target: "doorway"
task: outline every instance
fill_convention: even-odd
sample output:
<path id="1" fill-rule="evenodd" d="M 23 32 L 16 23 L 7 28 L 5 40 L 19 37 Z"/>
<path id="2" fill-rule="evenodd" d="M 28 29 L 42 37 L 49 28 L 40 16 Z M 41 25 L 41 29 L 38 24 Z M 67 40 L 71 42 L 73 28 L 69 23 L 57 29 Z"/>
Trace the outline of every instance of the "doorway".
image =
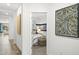
<path id="1" fill-rule="evenodd" d="M 46 36 L 47 32 L 47 12 L 32 12 L 32 55 L 46 55 L 47 53 L 46 47 L 47 35 Z"/>

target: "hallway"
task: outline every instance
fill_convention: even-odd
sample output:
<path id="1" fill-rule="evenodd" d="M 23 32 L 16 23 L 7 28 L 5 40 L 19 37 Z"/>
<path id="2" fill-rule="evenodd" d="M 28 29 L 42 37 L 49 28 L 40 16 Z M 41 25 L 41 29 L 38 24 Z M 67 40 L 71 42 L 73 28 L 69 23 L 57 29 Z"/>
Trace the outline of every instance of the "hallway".
<path id="1" fill-rule="evenodd" d="M 11 46 L 9 40 L 9 36 L 8 35 L 4 35 L 0 33 L 0 55 L 16 55 L 16 53 Z"/>

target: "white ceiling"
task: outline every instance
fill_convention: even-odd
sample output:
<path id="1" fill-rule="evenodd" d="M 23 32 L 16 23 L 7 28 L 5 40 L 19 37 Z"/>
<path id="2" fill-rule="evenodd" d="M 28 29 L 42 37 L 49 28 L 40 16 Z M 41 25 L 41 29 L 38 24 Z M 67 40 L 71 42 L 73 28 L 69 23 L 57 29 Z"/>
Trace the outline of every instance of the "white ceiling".
<path id="1" fill-rule="evenodd" d="M 11 15 L 15 13 L 21 4 L 19 3 L 20 4 L 16 3 L 8 3 L 10 4 L 4 3 L 0 3 L 0 15 Z"/>

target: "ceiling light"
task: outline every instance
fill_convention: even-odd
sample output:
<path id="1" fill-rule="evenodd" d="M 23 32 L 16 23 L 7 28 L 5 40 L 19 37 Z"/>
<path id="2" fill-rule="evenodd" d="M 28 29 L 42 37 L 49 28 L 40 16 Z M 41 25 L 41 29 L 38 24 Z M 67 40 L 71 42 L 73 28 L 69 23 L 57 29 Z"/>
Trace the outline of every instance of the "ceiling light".
<path id="1" fill-rule="evenodd" d="M 8 13 L 5 14 L 8 15 Z"/>
<path id="2" fill-rule="evenodd" d="M 7 2 L 7 6 L 10 6 L 12 4 L 8 3 Z"/>

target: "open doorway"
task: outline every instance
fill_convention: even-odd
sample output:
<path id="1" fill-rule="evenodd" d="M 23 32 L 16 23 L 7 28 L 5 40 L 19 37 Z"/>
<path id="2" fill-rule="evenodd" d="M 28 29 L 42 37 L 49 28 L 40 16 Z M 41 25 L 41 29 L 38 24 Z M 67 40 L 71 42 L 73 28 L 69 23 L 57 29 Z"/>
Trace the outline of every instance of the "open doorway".
<path id="1" fill-rule="evenodd" d="M 32 55 L 46 55 L 47 53 L 46 49 L 46 45 L 47 37 L 46 39 L 47 35 L 46 36 L 47 32 L 47 12 L 32 12 Z"/>

